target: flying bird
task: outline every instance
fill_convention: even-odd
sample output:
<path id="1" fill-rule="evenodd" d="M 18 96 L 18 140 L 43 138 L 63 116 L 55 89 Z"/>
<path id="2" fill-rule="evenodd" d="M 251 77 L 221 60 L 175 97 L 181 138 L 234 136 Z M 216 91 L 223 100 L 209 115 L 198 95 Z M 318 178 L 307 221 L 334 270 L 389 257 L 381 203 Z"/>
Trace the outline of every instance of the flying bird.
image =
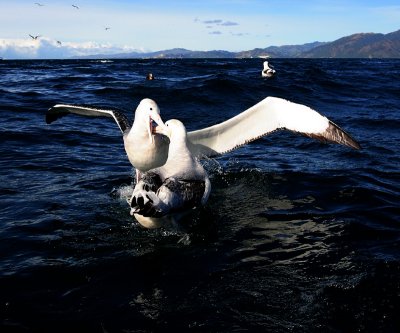
<path id="1" fill-rule="evenodd" d="M 108 27 L 105 27 L 105 30 L 110 30 L 112 28 Z"/>
<path id="2" fill-rule="evenodd" d="M 73 5 L 71 6 L 77 9 L 78 9 L 80 8 L 76 5 Z"/>
<path id="3" fill-rule="evenodd" d="M 41 37 L 40 35 L 34 36 L 30 34 L 28 35 L 34 40 L 36 40 Z"/>
<path id="4" fill-rule="evenodd" d="M 35 4 L 38 6 L 45 6 L 43 4 L 36 2 Z"/>
<path id="5" fill-rule="evenodd" d="M 62 45 L 62 42 L 57 40 L 57 44 L 60 45 Z"/>

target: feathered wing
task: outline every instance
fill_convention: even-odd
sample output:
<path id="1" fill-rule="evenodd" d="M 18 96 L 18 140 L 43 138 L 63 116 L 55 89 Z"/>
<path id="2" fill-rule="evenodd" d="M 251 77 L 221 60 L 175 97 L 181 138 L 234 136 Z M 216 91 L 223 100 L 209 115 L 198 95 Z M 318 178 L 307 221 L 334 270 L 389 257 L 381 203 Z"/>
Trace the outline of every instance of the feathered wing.
<path id="1" fill-rule="evenodd" d="M 360 145 L 348 134 L 328 119 L 312 109 L 304 105 L 298 104 L 282 99 L 274 97 L 268 97 L 236 116 L 226 121 L 216 125 L 199 130 L 188 132 L 189 147 L 192 154 L 198 157 L 211 157 L 226 153 L 279 129 L 287 129 L 319 140 L 325 142 L 333 142 L 349 146 L 356 149 L 360 149 Z"/>
<path id="2" fill-rule="evenodd" d="M 130 124 L 125 114 L 118 110 L 106 109 L 98 108 L 90 106 L 74 105 L 62 104 L 57 104 L 47 110 L 46 116 L 46 122 L 49 124 L 58 119 L 66 115 L 71 114 L 75 114 L 84 116 L 97 117 L 108 117 L 113 118 L 119 127 L 122 133 L 123 133 L 130 128 Z"/>

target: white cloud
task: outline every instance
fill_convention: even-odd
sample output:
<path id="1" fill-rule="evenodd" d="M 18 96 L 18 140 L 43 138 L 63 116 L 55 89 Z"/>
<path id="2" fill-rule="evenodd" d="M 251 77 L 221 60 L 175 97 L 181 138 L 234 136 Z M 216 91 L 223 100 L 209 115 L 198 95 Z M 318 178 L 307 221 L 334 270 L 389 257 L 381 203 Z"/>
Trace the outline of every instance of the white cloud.
<path id="1" fill-rule="evenodd" d="M 135 49 L 129 46 L 117 46 L 107 43 L 85 42 L 61 42 L 61 45 L 55 40 L 43 37 L 36 40 L 28 39 L 0 39 L 0 56 L 6 59 L 37 59 L 50 58 L 54 59 L 61 58 L 68 58 L 76 56 L 84 56 L 96 54 L 108 54 L 132 52 L 142 52 L 142 50 Z"/>

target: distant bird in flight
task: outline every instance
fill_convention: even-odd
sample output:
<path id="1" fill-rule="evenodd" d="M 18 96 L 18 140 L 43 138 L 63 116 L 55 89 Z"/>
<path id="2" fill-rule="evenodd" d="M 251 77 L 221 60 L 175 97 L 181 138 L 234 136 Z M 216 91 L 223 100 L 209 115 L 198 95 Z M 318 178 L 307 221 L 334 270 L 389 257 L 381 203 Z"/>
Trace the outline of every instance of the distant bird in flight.
<path id="1" fill-rule="evenodd" d="M 112 28 L 108 27 L 105 27 L 105 30 L 110 30 Z"/>
<path id="2" fill-rule="evenodd" d="M 40 36 L 41 37 L 40 35 L 34 36 L 30 34 L 29 35 L 33 40 L 37 40 Z"/>
<path id="3" fill-rule="evenodd" d="M 71 6 L 77 9 L 79 9 L 79 7 L 75 5 L 73 5 Z"/>
<path id="4" fill-rule="evenodd" d="M 61 41 L 57 41 L 57 44 L 62 45 Z"/>
<path id="5" fill-rule="evenodd" d="M 38 6 L 45 6 L 43 4 L 36 2 L 35 4 Z"/>

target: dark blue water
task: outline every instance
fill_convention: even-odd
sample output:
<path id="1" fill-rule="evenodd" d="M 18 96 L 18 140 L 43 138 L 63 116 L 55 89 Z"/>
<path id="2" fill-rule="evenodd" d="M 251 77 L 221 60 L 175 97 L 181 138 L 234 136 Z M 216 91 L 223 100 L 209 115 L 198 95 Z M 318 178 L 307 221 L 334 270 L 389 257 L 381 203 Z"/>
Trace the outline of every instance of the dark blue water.
<path id="1" fill-rule="evenodd" d="M 118 60 L 104 63 L 97 61 L 1 61 L 0 69 L 0 332 L 8 332 L 166 332 L 236 332 L 243 331 L 290 332 L 398 332 L 400 328 L 400 109 L 400 60 L 272 60 L 278 75 L 271 79 L 261 79 L 262 60 L 254 59 L 240 60 Z M 213 186 L 208 204 L 180 229 L 144 230 L 130 216 L 126 198 L 132 189 L 133 170 L 125 154 L 119 130 L 112 120 L 69 116 L 47 126 L 44 116 L 47 109 L 57 103 L 74 103 L 117 107 L 125 110 L 130 117 L 141 99 L 147 97 L 157 100 L 164 120 L 177 117 L 192 131 L 224 120 L 248 108 L 267 96 L 277 96 L 312 107 L 330 118 L 357 139 L 363 148 L 360 152 L 338 145 L 327 145 L 287 132 L 278 132 L 206 164 Z M 147 72 L 153 72 L 157 80 L 145 81 Z"/>

